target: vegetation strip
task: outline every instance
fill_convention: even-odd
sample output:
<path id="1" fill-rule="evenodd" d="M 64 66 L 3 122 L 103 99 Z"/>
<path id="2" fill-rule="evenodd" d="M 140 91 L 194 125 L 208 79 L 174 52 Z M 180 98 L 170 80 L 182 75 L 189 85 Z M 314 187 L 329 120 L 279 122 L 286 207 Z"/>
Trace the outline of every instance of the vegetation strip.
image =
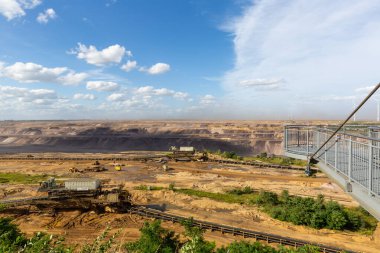
<path id="1" fill-rule="evenodd" d="M 267 213 L 273 218 L 283 221 L 291 222 L 296 225 L 303 225 L 318 229 L 323 228 L 338 230 L 344 230 L 357 231 L 364 234 L 372 234 L 377 225 L 377 220 L 361 207 L 355 208 L 346 208 L 334 201 L 325 201 L 323 195 L 320 195 L 315 199 L 307 197 L 290 196 L 287 191 L 283 191 L 281 195 L 271 192 L 262 191 L 258 192 L 248 187 L 240 189 L 234 189 L 224 193 L 216 193 L 208 192 L 192 189 L 183 189 L 175 188 L 174 191 L 192 196 L 203 197 L 209 198 L 218 201 L 229 203 L 233 203 L 259 206 L 263 211 Z"/>
<path id="2" fill-rule="evenodd" d="M 33 175 L 18 173 L 0 173 L 0 183 L 5 184 L 5 183 L 14 184 L 37 184 L 42 181 L 47 179 L 50 176 L 46 175 Z"/>

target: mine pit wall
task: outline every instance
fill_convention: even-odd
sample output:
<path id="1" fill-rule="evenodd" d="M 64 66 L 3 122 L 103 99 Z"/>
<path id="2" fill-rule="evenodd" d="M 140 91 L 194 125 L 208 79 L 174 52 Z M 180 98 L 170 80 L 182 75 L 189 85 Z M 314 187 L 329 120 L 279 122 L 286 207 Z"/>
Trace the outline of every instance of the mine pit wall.
<path id="1" fill-rule="evenodd" d="M 283 124 L 263 124 L 235 122 L 231 123 L 219 122 L 154 122 L 63 122 L 0 122 L 0 152 L 96 152 L 109 153 L 123 151 L 166 151 L 172 146 L 193 146 L 198 150 L 208 149 L 214 151 L 233 151 L 240 155 L 255 155 L 264 152 L 269 154 L 282 155 Z"/>
<path id="2" fill-rule="evenodd" d="M 66 152 L 94 152 L 109 153 L 123 151 L 165 151 L 171 146 L 193 146 L 198 150 L 202 150 L 206 149 L 214 151 L 220 150 L 223 151 L 233 151 L 240 155 L 255 155 L 264 152 L 269 154 L 282 155 L 282 140 L 276 140 L 225 141 L 202 139 L 164 139 L 146 138 L 142 137 L 137 139 L 117 138 L 112 137 L 108 138 L 61 138 L 57 137 L 51 138 L 45 138 L 41 137 L 36 139 L 32 138 L 23 137 L 22 140 L 16 140 L 10 143 L 8 140 L 3 141 L 0 137 L 0 152 Z M 30 139 L 27 141 L 24 139 Z"/>

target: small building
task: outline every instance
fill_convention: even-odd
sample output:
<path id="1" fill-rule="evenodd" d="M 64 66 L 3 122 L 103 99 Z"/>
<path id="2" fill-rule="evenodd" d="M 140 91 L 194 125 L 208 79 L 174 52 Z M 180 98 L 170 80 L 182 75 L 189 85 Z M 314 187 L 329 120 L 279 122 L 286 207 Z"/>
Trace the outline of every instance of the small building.
<path id="1" fill-rule="evenodd" d="M 173 154 L 176 155 L 194 155 L 195 153 L 195 148 L 193 147 L 181 147 L 177 150 L 173 150 Z"/>
<path id="2" fill-rule="evenodd" d="M 100 187 L 101 183 L 102 182 L 98 179 L 86 178 L 74 178 L 76 179 L 72 179 L 65 181 L 65 189 L 75 191 L 81 191 L 96 190 Z"/>
<path id="3" fill-rule="evenodd" d="M 180 147 L 179 150 L 180 152 L 184 152 L 195 153 L 195 148 L 193 147 Z"/>

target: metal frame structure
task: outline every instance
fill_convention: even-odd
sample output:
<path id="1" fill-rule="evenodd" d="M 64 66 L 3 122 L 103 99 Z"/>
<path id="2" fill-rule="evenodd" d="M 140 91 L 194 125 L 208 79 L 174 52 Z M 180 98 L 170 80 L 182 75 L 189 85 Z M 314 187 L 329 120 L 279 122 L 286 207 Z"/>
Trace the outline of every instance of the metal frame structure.
<path id="1" fill-rule="evenodd" d="M 369 128 L 369 136 L 357 135 L 339 132 L 327 142 L 334 131 L 326 127 L 314 126 L 290 125 L 285 126 L 284 141 L 285 156 L 306 160 L 309 160 L 310 156 L 314 154 L 314 159 L 318 161 L 317 166 L 358 201 L 362 206 L 380 221 L 380 141 L 378 133 L 374 131 L 377 128 Z M 321 144 L 323 146 L 320 150 Z"/>

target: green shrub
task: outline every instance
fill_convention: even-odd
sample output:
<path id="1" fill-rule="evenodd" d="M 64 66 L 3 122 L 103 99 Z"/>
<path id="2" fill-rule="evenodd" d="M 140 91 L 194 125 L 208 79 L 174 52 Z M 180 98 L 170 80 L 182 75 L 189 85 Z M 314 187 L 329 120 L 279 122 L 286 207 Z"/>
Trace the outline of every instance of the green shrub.
<path id="1" fill-rule="evenodd" d="M 10 183 L 29 184 L 37 184 L 42 181 L 47 179 L 50 176 L 46 175 L 33 175 L 18 173 L 0 173 L 0 183 Z"/>
<path id="2" fill-rule="evenodd" d="M 164 188 L 165 187 L 156 186 L 144 185 L 140 185 L 133 188 L 136 190 L 143 190 L 148 191 L 163 190 Z"/>
<path id="3" fill-rule="evenodd" d="M 175 183 L 170 183 L 168 189 L 172 191 L 176 190 L 175 189 Z"/>
<path id="4" fill-rule="evenodd" d="M 235 189 L 222 193 L 216 193 L 208 192 L 192 189 L 175 189 L 175 191 L 192 196 L 205 197 L 215 200 L 230 203 L 235 203 L 251 205 L 258 205 L 267 213 L 272 217 L 279 220 L 290 222 L 297 225 L 303 225 L 318 229 L 323 228 L 329 228 L 329 229 L 358 231 L 365 234 L 371 234 L 376 228 L 377 224 L 377 220 L 362 208 L 346 208 L 336 202 L 332 201 L 325 202 L 323 194 L 314 199 L 309 197 L 305 198 L 297 196 L 290 196 L 287 190 L 278 195 L 272 192 L 260 191 L 260 193 L 256 193 L 249 187 L 245 187 L 241 189 Z"/>
<path id="5" fill-rule="evenodd" d="M 251 194 L 255 192 L 251 187 L 247 186 L 243 187 L 245 188 L 240 188 L 234 189 L 227 191 L 227 193 L 232 194 L 238 195 Z"/>
<path id="6" fill-rule="evenodd" d="M 193 226 L 193 218 L 191 218 L 181 222 L 185 229 L 185 233 L 183 234 L 187 237 L 187 241 L 181 246 L 179 253 L 210 253 L 214 252 L 215 244 L 216 243 L 209 242 L 205 240 L 204 239 L 203 235 L 204 231 L 198 227 Z"/>
<path id="7" fill-rule="evenodd" d="M 279 202 L 278 197 L 276 193 L 264 191 L 260 191 L 259 195 L 257 199 L 257 203 L 259 204 L 266 205 L 271 205 L 273 206 L 278 204 Z"/>
<path id="8" fill-rule="evenodd" d="M 32 237 L 28 240 L 20 231 L 16 225 L 12 224 L 10 219 L 6 218 L 0 218 L 0 252 L 7 253 L 19 252 L 32 253 L 43 252 L 66 253 L 72 253 L 73 249 L 65 246 L 62 242 L 63 242 L 63 238 L 56 238 L 50 235 L 42 233 L 37 233 Z"/>
<path id="9" fill-rule="evenodd" d="M 347 221 L 343 212 L 337 211 L 332 211 L 327 217 L 327 228 L 339 230 L 343 230 L 347 223 Z"/>
<path id="10" fill-rule="evenodd" d="M 157 220 L 150 223 L 145 222 L 143 227 L 140 229 L 141 233 L 139 240 L 129 243 L 125 244 L 125 248 L 128 252 L 145 253 L 168 253 L 175 252 L 179 245 L 178 237 L 173 231 L 167 230 L 161 227 L 161 221 Z"/>

